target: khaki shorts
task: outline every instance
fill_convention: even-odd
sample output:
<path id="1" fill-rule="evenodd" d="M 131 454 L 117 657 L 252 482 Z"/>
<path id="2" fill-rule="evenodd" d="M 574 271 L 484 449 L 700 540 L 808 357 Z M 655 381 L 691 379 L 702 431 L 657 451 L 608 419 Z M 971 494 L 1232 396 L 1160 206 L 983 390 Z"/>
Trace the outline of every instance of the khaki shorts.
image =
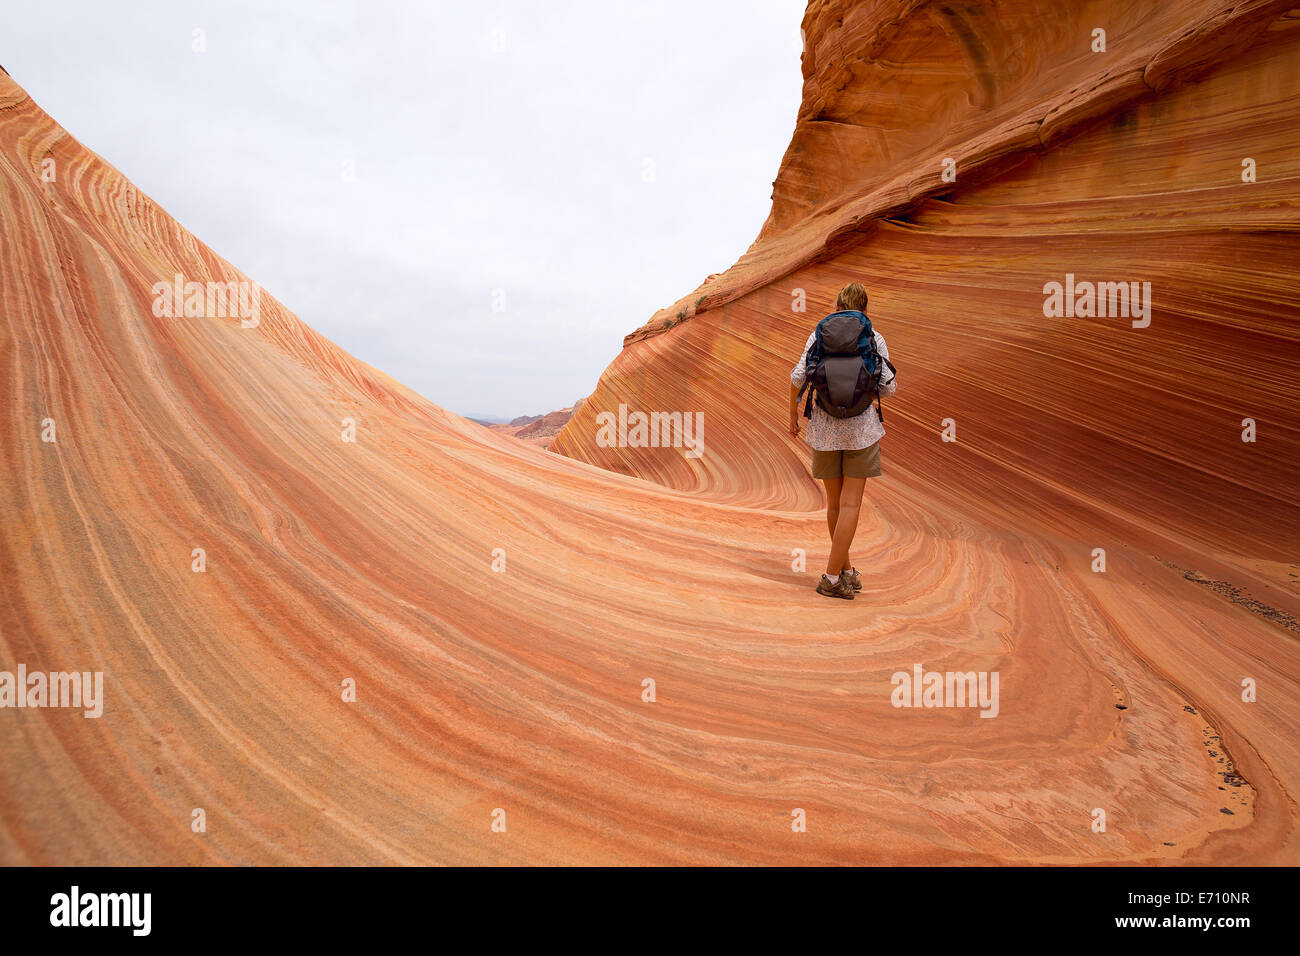
<path id="1" fill-rule="evenodd" d="M 843 477 L 869 478 L 881 476 L 882 472 L 879 446 L 878 442 L 866 448 L 854 450 L 813 451 L 812 466 L 813 477 L 819 480 L 833 479 Z"/>

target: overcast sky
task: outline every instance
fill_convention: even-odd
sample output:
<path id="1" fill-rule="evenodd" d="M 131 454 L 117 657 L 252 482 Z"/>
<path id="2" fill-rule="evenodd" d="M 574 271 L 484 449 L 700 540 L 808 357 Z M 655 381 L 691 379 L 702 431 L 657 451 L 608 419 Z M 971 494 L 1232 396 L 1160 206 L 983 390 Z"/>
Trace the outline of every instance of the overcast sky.
<path id="1" fill-rule="evenodd" d="M 457 3 L 404 0 L 119 0 L 48 0 L 6 8 L 0 62 L 53 118 L 119 169 L 191 231 L 330 339 L 447 408 L 468 415 L 508 417 L 546 412 L 589 394 L 626 333 L 738 257 L 755 237 L 770 207 L 771 186 L 794 125 L 801 89 L 799 32 L 803 0 L 467 0 Z"/>

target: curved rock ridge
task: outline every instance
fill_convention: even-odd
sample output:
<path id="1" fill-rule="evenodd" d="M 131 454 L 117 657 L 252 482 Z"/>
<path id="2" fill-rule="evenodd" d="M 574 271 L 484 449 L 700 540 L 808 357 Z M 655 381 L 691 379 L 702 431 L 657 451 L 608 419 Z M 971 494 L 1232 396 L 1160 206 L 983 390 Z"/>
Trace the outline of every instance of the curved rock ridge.
<path id="1" fill-rule="evenodd" d="M 1054 0 L 986 0 L 962 4 L 920 0 L 811 0 L 804 18 L 803 97 L 794 134 L 774 184 L 772 210 L 756 241 L 734 266 L 662 310 L 624 340 L 626 345 L 663 332 L 679 320 L 723 305 L 862 240 L 880 221 L 913 209 L 926 200 L 952 192 L 956 183 L 944 179 L 947 162 L 954 164 L 962 188 L 997 175 L 1026 152 L 1046 150 L 1097 121 L 1144 102 L 1239 55 L 1282 18 L 1294 17 L 1292 0 L 1178 0 L 1104 0 L 1064 5 Z"/>
<path id="2" fill-rule="evenodd" d="M 886 44 L 951 9 L 928 4 L 857 6 L 838 23 L 831 4 L 810 4 L 804 105 L 763 236 L 735 268 L 705 284 L 730 300 L 650 337 L 634 335 L 550 449 L 612 470 L 748 508 L 820 508 L 822 493 L 808 473 L 806 447 L 786 433 L 787 375 L 816 319 L 833 308 L 835 291 L 848 281 L 864 281 L 872 295 L 871 312 L 901 370 L 899 394 L 886 404 L 885 479 L 868 485 L 872 505 L 891 514 L 917 505 L 1000 539 L 1052 541 L 1083 567 L 1094 548 L 1121 549 L 1136 563 L 1120 592 L 1135 602 L 1156 576 L 1182 575 L 1181 601 L 1208 591 L 1247 613 L 1213 642 L 1249 640 L 1262 660 L 1291 659 L 1300 615 L 1296 549 L 1300 491 L 1300 311 L 1294 295 L 1300 215 L 1300 69 L 1300 16 L 1262 4 L 1227 7 L 1094 4 L 1070 22 L 1034 30 L 1012 15 L 1000 50 L 1020 50 L 1015 62 L 1050 64 L 1064 33 L 1087 49 L 1088 23 L 1108 24 L 1111 48 L 1139 27 L 1153 30 L 1140 57 L 1146 93 L 1112 102 L 1072 134 L 1039 141 L 1039 124 L 1025 145 L 974 133 L 969 142 L 1001 143 L 996 174 L 965 176 L 919 202 L 899 200 L 828 243 L 827 216 L 841 216 L 850 169 L 865 169 L 898 185 L 918 175 L 908 150 L 880 128 L 897 79 L 906 103 L 932 79 L 914 44 Z M 1048 317 L 1045 286 L 1066 280 L 1151 283 L 1151 324 L 1135 328 L 1131 317 Z M 1226 693 L 1248 676 L 1201 672 L 1199 661 L 1219 653 L 1190 640 L 1175 654 L 1148 632 L 1153 619 L 1133 607 L 1112 617 L 1130 645 L 1150 650 L 1149 664 L 1188 691 Z M 608 441 L 596 416 L 621 408 L 631 413 L 703 412 L 706 454 Z M 995 82 L 987 104 L 971 100 L 965 122 L 1005 123 L 995 106 L 1012 95 Z M 983 30 L 999 27 L 1005 3 L 961 7 Z M 785 256 L 785 236 L 820 236 L 808 255 Z M 843 47 L 875 58 L 836 64 L 833 54 Z M 829 111 L 837 121 L 828 131 L 809 119 Z M 1293 694 L 1298 673 L 1288 664 L 1284 684 Z M 870 34 L 860 18 L 889 24 Z M 958 129 L 949 109 L 936 125 Z M 1058 111 L 1083 109 L 1062 97 Z"/>
<path id="3" fill-rule="evenodd" d="M 596 395 L 705 412 L 701 457 L 655 448 L 589 463 L 542 452 L 447 413 L 319 336 L 266 294 L 257 318 L 155 315 L 159 281 L 248 282 L 0 76 L 2 495 L 0 499 L 0 672 L 102 671 L 102 716 L 59 707 L 0 708 L 0 862 L 45 864 L 448 863 L 1295 863 L 1299 649 L 1287 615 L 1298 612 L 1287 526 L 1294 526 L 1293 299 L 1279 281 L 1294 220 L 1295 155 L 1277 114 L 1294 78 L 1278 66 L 1295 34 L 1279 29 L 1240 62 L 1159 101 L 1161 116 L 1134 113 L 1065 151 L 1051 151 L 950 204 L 937 203 L 804 273 L 813 312 L 844 277 L 867 275 L 908 389 L 887 409 L 887 468 L 854 545 L 867 585 L 859 601 L 824 601 L 811 592 L 826 530 L 799 451 L 772 426 L 792 352 L 810 319 L 787 312 L 790 288 L 767 287 L 620 354 Z M 1041 269 L 1112 270 L 1121 259 L 1115 228 L 1144 237 L 1133 272 L 1186 281 L 1144 331 L 1069 324 L 1052 333 L 1013 306 L 1042 300 L 998 268 L 1042 284 Z M 1224 162 L 1234 165 L 1245 112 L 1261 138 L 1259 195 L 1200 185 L 1160 198 L 1169 171 L 1194 184 L 1215 170 L 1209 152 L 1184 157 L 1168 128 L 1198 143 L 1215 123 Z M 915 671 L 998 675 L 996 707 L 894 707 L 897 682 Z M 1234 429 L 1244 406 L 1259 419 L 1259 442 L 1246 446 L 1216 436 L 1216 407 Z M 1226 328 L 1222 379 L 1183 355 Z M 560 437 L 595 455 L 593 398 Z M 924 433 L 941 411 L 959 423 L 955 446 Z M 1114 202 L 1077 198 L 1097 181 L 1116 187 Z M 1105 441 L 1106 415 L 1128 422 L 1119 438 Z M 1241 701 L 1242 678 L 1258 682 L 1258 701 Z M 1097 418 L 1075 417 L 1083 390 Z M 1130 464 L 1145 484 L 1111 477 Z M 1186 457 L 1196 428 L 1203 456 Z"/>

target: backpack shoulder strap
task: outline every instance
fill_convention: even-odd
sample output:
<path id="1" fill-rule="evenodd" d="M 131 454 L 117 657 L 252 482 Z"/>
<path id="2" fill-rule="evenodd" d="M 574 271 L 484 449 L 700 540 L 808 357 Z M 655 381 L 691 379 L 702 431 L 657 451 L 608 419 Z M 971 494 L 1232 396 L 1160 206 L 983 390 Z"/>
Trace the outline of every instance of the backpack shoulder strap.
<path id="1" fill-rule="evenodd" d="M 805 362 L 805 380 L 798 393 L 796 398 L 803 397 L 806 391 L 807 395 L 803 411 L 803 417 L 810 419 L 812 405 L 814 397 L 813 378 L 812 374 L 822 355 L 823 350 L 822 337 L 822 324 L 824 319 L 819 321 L 813 332 L 813 340 L 806 349 Z"/>
<path id="2" fill-rule="evenodd" d="M 876 397 L 876 402 L 879 419 L 883 426 L 883 400 L 879 393 L 879 389 L 877 386 Z M 877 353 L 877 357 L 890 369 L 892 375 L 896 376 L 896 369 L 892 362 L 886 357 Z"/>

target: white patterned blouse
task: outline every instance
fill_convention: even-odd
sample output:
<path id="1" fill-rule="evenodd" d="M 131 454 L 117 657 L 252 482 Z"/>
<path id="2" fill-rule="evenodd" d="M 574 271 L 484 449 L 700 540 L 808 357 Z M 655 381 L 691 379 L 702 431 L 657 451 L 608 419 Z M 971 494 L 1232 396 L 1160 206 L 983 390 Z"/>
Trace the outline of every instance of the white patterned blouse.
<path id="1" fill-rule="evenodd" d="M 818 451 L 862 449 L 871 446 L 884 436 L 885 432 L 874 402 L 860 415 L 845 419 L 836 418 L 826 413 L 814 400 L 805 440 L 809 447 Z M 805 367 L 808 352 L 815 340 L 815 330 L 809 336 L 799 360 L 791 371 L 790 380 L 795 387 L 802 387 L 806 378 Z M 886 367 L 879 389 L 880 396 L 885 399 L 895 393 L 896 388 L 895 375 Z M 885 340 L 879 331 L 873 330 L 877 351 L 884 358 L 890 357 Z"/>

